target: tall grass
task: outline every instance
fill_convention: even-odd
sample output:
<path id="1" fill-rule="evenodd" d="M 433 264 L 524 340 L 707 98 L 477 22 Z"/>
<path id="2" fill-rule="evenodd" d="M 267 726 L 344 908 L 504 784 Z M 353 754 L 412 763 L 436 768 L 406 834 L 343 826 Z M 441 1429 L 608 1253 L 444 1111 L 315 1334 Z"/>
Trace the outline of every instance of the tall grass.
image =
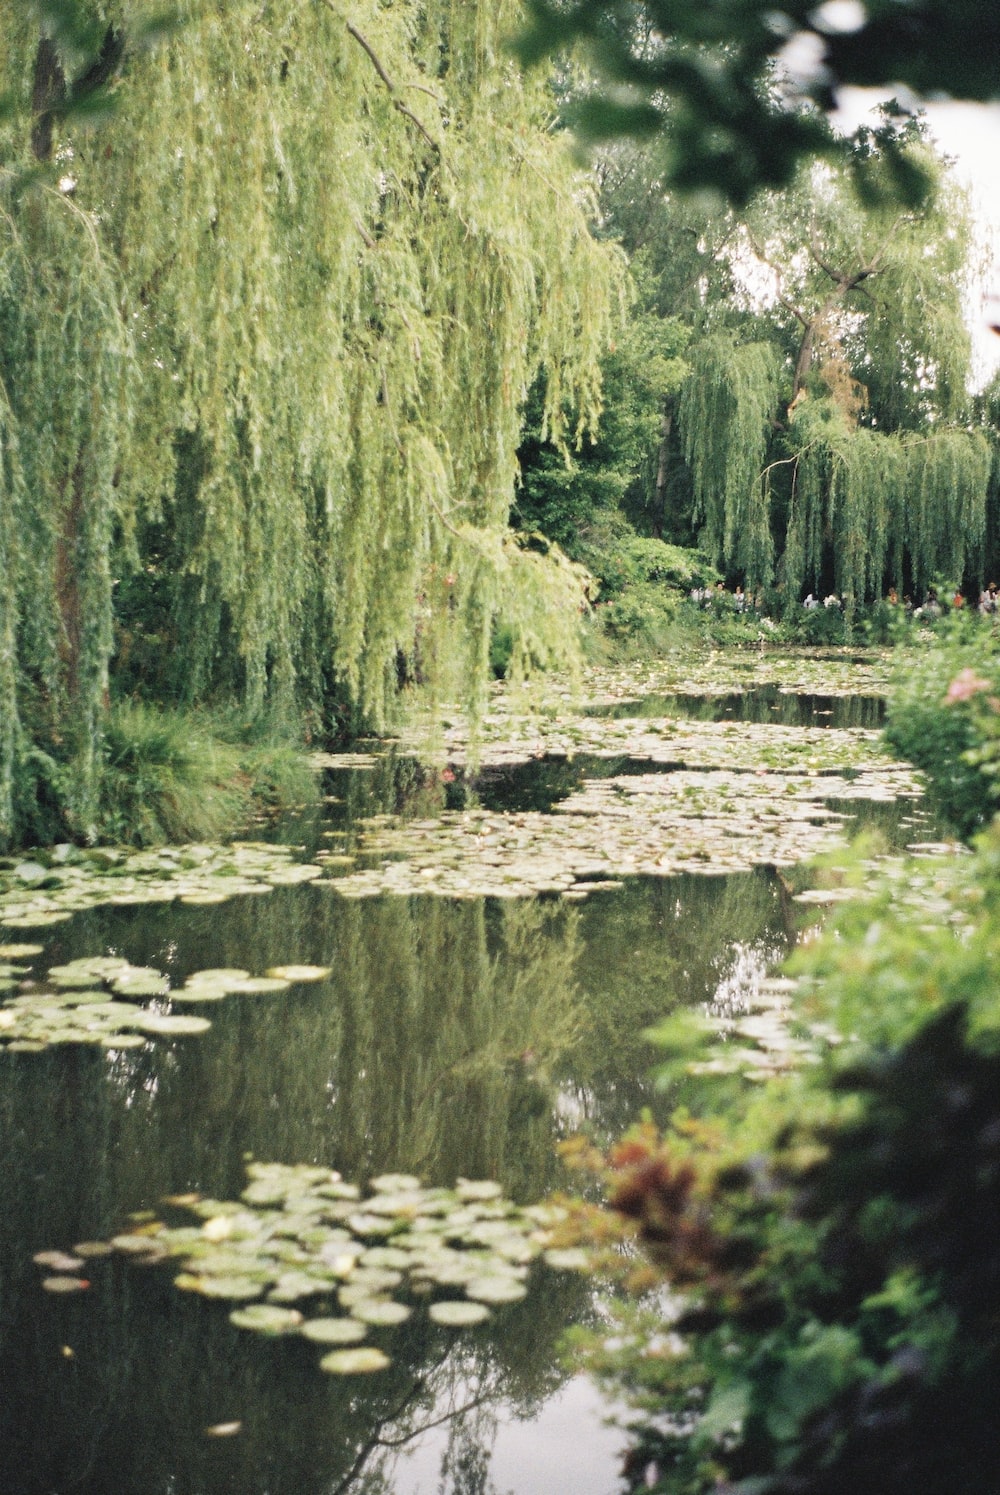
<path id="1" fill-rule="evenodd" d="M 243 828 L 257 807 L 276 810 L 317 797 L 316 779 L 303 753 L 285 741 L 239 741 L 251 733 L 235 720 L 219 720 L 186 711 L 127 702 L 113 706 L 104 731 L 104 759 L 97 828 L 100 839 L 141 846 L 184 840 L 214 840 Z"/>

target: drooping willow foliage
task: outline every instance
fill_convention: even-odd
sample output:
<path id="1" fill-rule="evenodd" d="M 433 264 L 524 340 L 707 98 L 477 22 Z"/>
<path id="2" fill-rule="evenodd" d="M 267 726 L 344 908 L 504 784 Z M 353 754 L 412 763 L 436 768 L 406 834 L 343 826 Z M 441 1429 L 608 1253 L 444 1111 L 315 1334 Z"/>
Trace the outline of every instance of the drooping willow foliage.
<path id="1" fill-rule="evenodd" d="M 679 411 L 685 456 L 692 473 L 695 521 L 702 525 L 700 543 L 719 567 L 742 573 L 751 589 L 771 583 L 773 568 L 773 545 L 770 523 L 769 492 L 763 476 L 771 424 L 778 395 L 780 365 L 776 349 L 765 343 L 737 344 L 722 334 L 705 338 L 690 355 L 691 372 L 681 392 Z"/>
<path id="2" fill-rule="evenodd" d="M 940 577 L 959 584 L 968 565 L 978 563 L 983 545 L 991 454 L 989 442 L 982 432 L 943 428 L 924 435 L 878 432 L 837 421 L 799 418 L 794 424 L 800 445 L 795 458 L 791 501 L 781 574 L 788 598 L 797 598 L 804 584 L 818 589 L 826 558 L 832 553 L 835 589 L 846 599 L 848 613 L 879 594 L 887 582 L 901 593 L 908 584 L 918 598 Z"/>
<path id="3" fill-rule="evenodd" d="M 31 6 L 0 0 L 1 88 L 21 101 L 0 138 L 5 183 L 0 234 L 0 837 L 10 825 L 11 780 L 33 741 L 55 744 L 55 719 L 79 741 L 71 756 L 81 827 L 92 795 L 111 643 L 113 570 L 148 576 L 165 615 L 161 686 L 191 699 L 220 688 L 238 692 L 252 711 L 271 703 L 319 708 L 333 681 L 369 721 L 384 719 L 402 657 L 424 674 L 450 666 L 471 698 L 485 678 L 490 626 L 499 609 L 524 618 L 523 647 L 535 656 L 570 645 L 581 591 L 575 570 L 524 552 L 507 534 L 523 399 L 534 376 L 545 375 L 547 426 L 556 440 L 573 440 L 565 410 L 592 424 L 599 409 L 598 359 L 608 340 L 621 272 L 615 252 L 589 237 L 587 190 L 548 124 L 543 82 L 520 77 L 503 46 L 520 13 L 516 0 L 251 0 L 181 0 L 178 26 L 158 48 L 130 49 L 127 4 L 95 4 L 95 14 L 126 36 L 114 116 L 89 133 L 58 134 L 33 186 L 32 95 L 37 123 L 40 31 Z M 515 600 L 522 575 L 544 616 Z"/>
<path id="4" fill-rule="evenodd" d="M 804 586 L 832 585 L 844 596 L 849 617 L 890 585 L 920 595 L 938 578 L 959 584 L 967 570 L 982 569 L 990 474 L 990 448 L 984 432 L 959 423 L 965 414 L 970 351 L 962 298 L 969 245 L 967 203 L 920 138 L 911 143 L 935 189 L 920 212 L 904 212 L 890 203 L 859 203 L 846 176 L 814 169 L 792 193 L 766 200 L 749 220 L 739 252 L 770 278 L 770 303 L 704 338 L 687 353 L 692 372 L 681 393 L 678 414 L 702 543 L 718 564 L 753 588 L 770 582 L 772 557 L 786 603 L 796 603 Z"/>

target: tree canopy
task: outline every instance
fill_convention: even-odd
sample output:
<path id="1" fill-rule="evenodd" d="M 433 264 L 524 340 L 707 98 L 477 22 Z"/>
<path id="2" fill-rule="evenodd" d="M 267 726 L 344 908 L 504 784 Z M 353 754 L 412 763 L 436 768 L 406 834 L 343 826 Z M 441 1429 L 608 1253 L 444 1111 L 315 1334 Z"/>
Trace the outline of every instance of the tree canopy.
<path id="1" fill-rule="evenodd" d="M 185 0 L 158 46 L 139 45 L 128 5 L 24 6 L 4 1 L 0 144 L 0 835 L 11 828 L 17 780 L 59 777 L 81 832 L 88 823 L 112 650 L 113 594 L 145 587 L 161 613 L 153 668 L 159 694 L 190 699 L 223 688 L 255 709 L 293 701 L 319 718 L 335 692 L 372 722 L 383 718 L 403 659 L 428 676 L 456 663 L 469 694 L 484 677 L 492 619 L 504 607 L 535 656 L 570 643 L 580 582 L 569 565 L 521 549 L 508 532 L 523 400 L 540 375 L 546 433 L 562 443 L 597 417 L 600 361 L 615 313 L 620 257 L 589 234 L 587 186 L 562 139 L 550 133 L 544 84 L 521 77 L 503 42 L 522 14 L 518 5 L 315 0 L 306 6 Z M 116 107 L 97 131 L 71 105 L 89 75 L 95 94 Z"/>

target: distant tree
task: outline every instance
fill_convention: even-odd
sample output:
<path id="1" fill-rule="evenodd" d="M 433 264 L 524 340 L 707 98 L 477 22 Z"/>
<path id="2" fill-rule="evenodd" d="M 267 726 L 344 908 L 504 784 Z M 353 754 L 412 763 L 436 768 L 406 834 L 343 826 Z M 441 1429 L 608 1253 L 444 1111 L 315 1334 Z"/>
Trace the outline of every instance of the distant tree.
<path id="1" fill-rule="evenodd" d="M 833 584 L 854 606 L 872 600 L 889 580 L 901 590 L 921 590 L 940 573 L 959 580 L 967 568 L 981 568 L 990 464 L 989 446 L 981 430 L 968 428 L 969 339 L 962 314 L 969 239 L 968 207 L 941 164 L 918 138 L 905 143 L 931 187 L 922 207 L 909 210 L 887 197 L 874 204 L 859 199 L 849 168 L 804 167 L 793 190 L 761 196 L 742 217 L 724 252 L 744 288 L 726 293 L 715 318 L 687 354 L 693 372 L 681 392 L 678 419 L 703 545 L 721 567 L 743 573 L 753 588 L 779 579 L 791 601 L 804 585 Z M 870 140 L 871 171 L 885 163 Z"/>

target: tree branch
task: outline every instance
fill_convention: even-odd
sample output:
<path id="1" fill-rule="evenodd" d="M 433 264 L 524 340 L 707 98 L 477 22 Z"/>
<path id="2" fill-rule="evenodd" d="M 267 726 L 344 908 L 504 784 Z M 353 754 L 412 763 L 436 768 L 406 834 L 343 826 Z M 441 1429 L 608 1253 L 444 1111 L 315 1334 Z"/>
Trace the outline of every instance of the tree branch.
<path id="1" fill-rule="evenodd" d="M 398 96 L 398 91 L 380 58 L 367 38 L 349 21 L 343 17 L 332 0 L 322 0 L 327 8 L 342 21 L 347 31 L 367 55 L 378 76 L 388 93 L 396 110 L 410 121 L 416 128 L 436 154 L 440 155 L 440 144 L 433 137 L 415 113 L 406 106 Z"/>

